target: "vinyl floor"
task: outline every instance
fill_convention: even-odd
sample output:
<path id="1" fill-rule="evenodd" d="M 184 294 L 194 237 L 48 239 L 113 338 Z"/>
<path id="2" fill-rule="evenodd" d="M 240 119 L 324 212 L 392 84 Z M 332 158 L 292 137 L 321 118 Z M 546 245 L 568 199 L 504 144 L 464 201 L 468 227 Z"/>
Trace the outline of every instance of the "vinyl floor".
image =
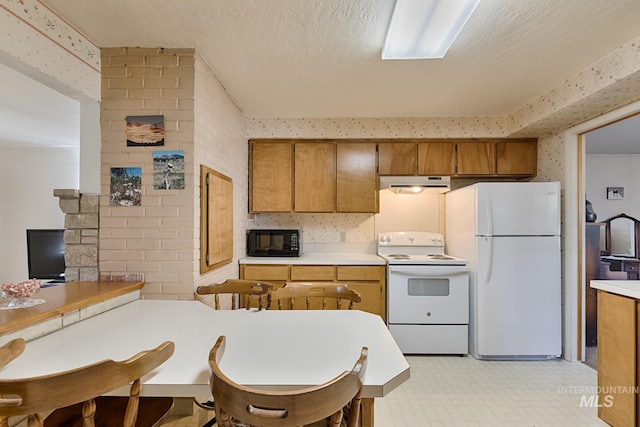
<path id="1" fill-rule="evenodd" d="M 480 426 L 494 427 L 505 426 L 545 426 L 566 427 L 607 426 L 604 422 L 597 418 L 597 371 L 583 363 L 574 363 L 561 360 L 543 361 L 480 361 L 468 356 L 407 356 L 411 371 L 411 379 L 384 397 L 375 400 L 375 427 Z M 171 416 L 163 426 L 184 427 L 201 427 L 212 414 L 197 408 L 192 416 Z"/>

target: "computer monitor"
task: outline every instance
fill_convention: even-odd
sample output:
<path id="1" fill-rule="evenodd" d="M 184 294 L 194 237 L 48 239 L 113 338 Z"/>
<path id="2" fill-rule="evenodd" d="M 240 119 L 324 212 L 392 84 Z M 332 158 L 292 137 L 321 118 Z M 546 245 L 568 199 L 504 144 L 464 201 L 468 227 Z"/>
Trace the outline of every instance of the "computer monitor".
<path id="1" fill-rule="evenodd" d="M 60 281 L 64 282 L 65 276 L 65 266 L 64 255 L 65 251 L 64 234 L 64 229 L 27 229 L 27 240 L 28 262 L 29 279 L 52 280 Z"/>

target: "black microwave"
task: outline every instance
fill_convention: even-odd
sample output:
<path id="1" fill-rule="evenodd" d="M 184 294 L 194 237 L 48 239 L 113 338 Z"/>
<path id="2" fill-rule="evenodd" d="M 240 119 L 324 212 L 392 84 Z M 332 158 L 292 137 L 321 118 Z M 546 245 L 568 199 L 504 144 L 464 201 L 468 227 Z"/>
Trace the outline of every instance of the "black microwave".
<path id="1" fill-rule="evenodd" d="M 265 229 L 252 229 L 247 231 L 247 255 L 255 257 L 297 257 L 301 255 L 301 234 L 299 230 Z"/>

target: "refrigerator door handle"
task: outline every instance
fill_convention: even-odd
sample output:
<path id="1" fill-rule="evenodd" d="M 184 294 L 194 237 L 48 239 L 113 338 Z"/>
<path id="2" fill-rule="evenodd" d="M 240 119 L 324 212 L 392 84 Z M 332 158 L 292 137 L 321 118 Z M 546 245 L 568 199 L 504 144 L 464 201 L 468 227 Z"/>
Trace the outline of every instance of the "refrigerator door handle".
<path id="1" fill-rule="evenodd" d="M 485 258 L 485 274 L 484 283 L 488 283 L 491 277 L 492 272 L 493 240 L 492 238 L 483 237 L 487 242 L 487 248 Z"/>
<path id="2" fill-rule="evenodd" d="M 484 218 L 482 218 L 482 214 L 478 211 L 478 220 L 483 222 L 482 224 L 478 224 L 479 230 L 479 235 L 486 236 L 493 236 L 493 220 L 492 211 L 491 198 L 487 192 L 479 192 L 478 195 L 481 199 L 481 204 L 484 208 Z"/>

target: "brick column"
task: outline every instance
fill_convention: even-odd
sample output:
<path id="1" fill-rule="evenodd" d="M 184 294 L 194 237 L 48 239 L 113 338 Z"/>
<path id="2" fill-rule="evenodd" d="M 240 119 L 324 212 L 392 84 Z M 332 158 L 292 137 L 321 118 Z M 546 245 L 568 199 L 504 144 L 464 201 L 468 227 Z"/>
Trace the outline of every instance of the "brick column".
<path id="1" fill-rule="evenodd" d="M 76 281 L 95 281 L 99 279 L 98 257 L 99 235 L 99 194 L 80 194 L 79 190 L 69 189 L 54 189 L 54 196 L 59 198 L 59 205 L 65 216 L 65 227 L 64 240 L 66 245 L 65 254 L 65 278 L 67 282 Z"/>

